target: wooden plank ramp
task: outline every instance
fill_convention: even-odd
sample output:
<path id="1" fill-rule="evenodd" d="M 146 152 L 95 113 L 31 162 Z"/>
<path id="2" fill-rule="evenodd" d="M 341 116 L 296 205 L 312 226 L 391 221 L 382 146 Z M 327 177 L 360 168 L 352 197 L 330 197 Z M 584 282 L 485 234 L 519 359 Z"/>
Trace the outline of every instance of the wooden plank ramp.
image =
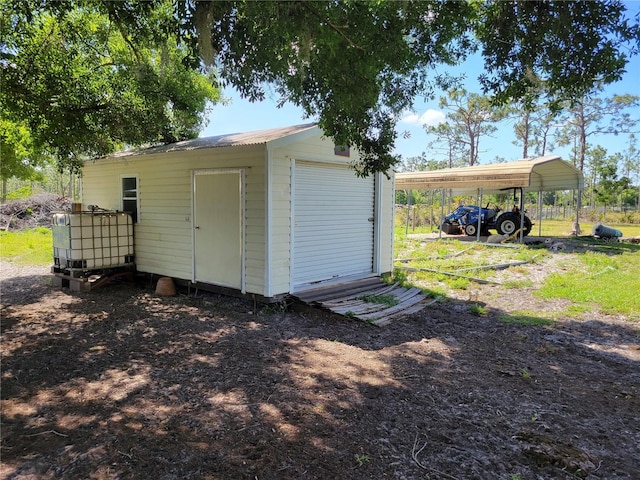
<path id="1" fill-rule="evenodd" d="M 300 301 L 311 306 L 327 310 L 346 317 L 358 319 L 379 326 L 383 326 L 400 317 L 418 312 L 426 306 L 425 301 L 426 297 L 419 288 L 414 287 L 410 288 L 403 287 L 397 284 L 390 285 L 385 283 L 378 277 L 371 277 L 365 279 L 312 289 L 297 293 L 293 296 Z M 390 302 L 382 302 L 393 297 L 394 301 Z"/>

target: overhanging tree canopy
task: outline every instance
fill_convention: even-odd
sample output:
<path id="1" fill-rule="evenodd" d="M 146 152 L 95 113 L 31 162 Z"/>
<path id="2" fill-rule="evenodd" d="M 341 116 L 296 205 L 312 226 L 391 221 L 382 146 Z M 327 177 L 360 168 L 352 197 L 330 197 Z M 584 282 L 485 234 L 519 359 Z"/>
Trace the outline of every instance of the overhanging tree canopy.
<path id="1" fill-rule="evenodd" d="M 480 79 L 486 93 L 495 93 L 494 100 L 505 103 L 525 96 L 531 87 L 544 83 L 552 96 L 578 98 L 598 83 L 619 80 L 629 57 L 639 50 L 640 26 L 625 19 L 625 6 L 620 0 L 568 2 L 564 1 L 465 2 L 451 1 L 364 1 L 318 2 L 296 1 L 180 1 L 168 3 L 164 0 L 140 1 L 72 0 L 44 3 L 34 0 L 1 0 L 10 20 L 3 20 L 2 35 L 14 41 L 13 25 L 28 23 L 34 11 L 44 11 L 60 18 L 71 8 L 106 14 L 112 27 L 121 33 L 126 50 L 140 51 L 139 46 L 178 38 L 191 54 L 182 58 L 182 64 L 202 69 L 201 59 L 218 69 L 220 78 L 251 99 L 263 99 L 265 82 L 274 85 L 282 100 L 301 106 L 308 116 L 317 116 L 321 128 L 338 143 L 355 145 L 363 155 L 361 164 L 356 166 L 362 174 L 387 170 L 397 159 L 390 154 L 396 138 L 395 123 L 417 96 L 431 96 L 435 86 L 451 86 L 450 79 L 436 74 L 436 66 L 456 64 L 479 48 L 487 62 Z M 29 64 L 12 61 L 12 56 L 21 52 L 22 45 L 4 43 L 0 52 L 3 75 L 12 72 L 9 90 L 23 102 L 31 92 L 13 88 L 17 79 L 30 74 Z M 44 83 L 37 96 L 50 108 L 57 101 L 57 85 Z M 61 124 L 58 108 L 44 109 L 37 115 L 48 125 Z M 16 102 L 6 107 L 7 112 L 22 118 Z"/>
<path id="2" fill-rule="evenodd" d="M 125 146 L 159 142 L 172 142 L 197 136 L 204 118 L 203 114 L 207 101 L 216 102 L 219 96 L 214 77 L 205 75 L 192 68 L 190 50 L 179 43 L 179 36 L 169 28 L 174 21 L 169 2 L 155 2 L 148 7 L 147 28 L 140 27 L 134 36 L 125 31 L 93 2 L 16 2 L 1 0 L 2 12 L 0 58 L 2 85 L 0 92 L 0 113 L 2 117 L 0 136 L 3 160 L 11 160 L 10 167 L 2 170 L 2 176 L 21 175 L 25 169 L 33 165 L 33 160 L 48 155 L 56 157 L 62 166 L 76 169 L 83 157 L 107 154 Z"/>

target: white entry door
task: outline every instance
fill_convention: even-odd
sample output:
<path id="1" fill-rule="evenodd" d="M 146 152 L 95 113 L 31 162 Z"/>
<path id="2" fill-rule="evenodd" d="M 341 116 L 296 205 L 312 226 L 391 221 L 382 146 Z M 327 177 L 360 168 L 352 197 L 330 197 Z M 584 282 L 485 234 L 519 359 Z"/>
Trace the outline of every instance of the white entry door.
<path id="1" fill-rule="evenodd" d="M 363 178 L 357 177 L 354 171 L 346 166 L 296 161 L 294 174 L 293 227 L 293 284 L 295 289 L 305 285 L 350 276 L 367 275 L 373 273 L 375 181 L 373 176 Z"/>
<path id="2" fill-rule="evenodd" d="M 243 211 L 242 190 L 243 171 L 235 169 L 214 169 L 194 172 L 194 268 L 196 281 L 240 289 L 243 285 L 242 277 L 243 227 L 242 215 Z"/>

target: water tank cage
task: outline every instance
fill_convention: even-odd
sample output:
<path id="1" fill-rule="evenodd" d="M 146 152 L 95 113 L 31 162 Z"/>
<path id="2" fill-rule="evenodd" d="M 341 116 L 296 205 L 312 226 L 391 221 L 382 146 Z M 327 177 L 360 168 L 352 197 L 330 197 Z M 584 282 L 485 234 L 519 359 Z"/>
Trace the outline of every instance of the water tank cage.
<path id="1" fill-rule="evenodd" d="M 61 271 L 80 272 L 130 266 L 134 265 L 134 247 L 133 224 L 131 215 L 125 212 L 110 211 L 90 212 L 52 213 L 53 252 L 54 262 L 54 270 Z"/>

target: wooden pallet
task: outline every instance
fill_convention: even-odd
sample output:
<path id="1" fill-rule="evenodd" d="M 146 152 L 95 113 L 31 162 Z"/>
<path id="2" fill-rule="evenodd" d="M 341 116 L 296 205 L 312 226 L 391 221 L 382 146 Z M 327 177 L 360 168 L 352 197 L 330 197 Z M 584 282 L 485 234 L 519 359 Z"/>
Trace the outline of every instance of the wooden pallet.
<path id="1" fill-rule="evenodd" d="M 53 270 L 53 285 L 60 288 L 68 288 L 72 291 L 83 292 L 88 292 L 101 287 L 117 279 L 124 278 L 130 278 L 135 274 L 129 269 L 106 273 L 98 273 L 85 277 L 79 277 L 62 272 Z"/>
<path id="2" fill-rule="evenodd" d="M 391 285 L 384 283 L 377 277 L 305 291 L 295 295 L 297 299 L 309 305 L 328 310 L 340 315 L 357 319 L 380 326 L 386 325 L 395 319 L 417 312 L 426 306 L 425 302 L 426 296 L 417 288 L 405 288 L 397 284 Z M 373 297 L 382 295 L 394 297 L 398 303 L 394 305 L 364 301 L 362 297 Z"/>

